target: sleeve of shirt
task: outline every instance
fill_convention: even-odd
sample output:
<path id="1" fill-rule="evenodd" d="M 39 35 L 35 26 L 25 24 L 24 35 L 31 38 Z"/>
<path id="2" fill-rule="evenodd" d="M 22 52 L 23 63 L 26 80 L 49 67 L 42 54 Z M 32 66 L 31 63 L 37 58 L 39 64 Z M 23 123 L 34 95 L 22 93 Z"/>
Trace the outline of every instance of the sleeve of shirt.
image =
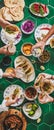
<path id="1" fill-rule="evenodd" d="M 0 69 L 0 80 L 3 76 L 3 72 L 1 68 Z"/>
<path id="2" fill-rule="evenodd" d="M 3 100 L 2 104 L 0 106 L 0 112 L 7 111 L 8 111 L 8 107 L 6 107 L 6 100 Z"/>

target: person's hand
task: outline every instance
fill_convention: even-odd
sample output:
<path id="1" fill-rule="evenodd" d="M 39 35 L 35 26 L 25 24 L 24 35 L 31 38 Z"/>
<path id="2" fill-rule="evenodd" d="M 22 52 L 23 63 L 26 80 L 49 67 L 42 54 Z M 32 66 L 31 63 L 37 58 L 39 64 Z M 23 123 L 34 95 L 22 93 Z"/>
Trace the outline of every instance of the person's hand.
<path id="1" fill-rule="evenodd" d="M 45 43 L 46 42 L 41 41 L 32 46 L 32 50 L 30 51 L 32 51 L 36 48 L 41 48 L 42 53 L 44 51 Z"/>
<path id="2" fill-rule="evenodd" d="M 2 18 L 0 18 L 0 26 L 5 29 L 6 29 L 7 26 L 9 26 L 10 30 L 12 27 L 13 31 L 17 31 L 18 29 L 16 26 L 16 25 L 10 23 Z"/>
<path id="3" fill-rule="evenodd" d="M 18 96 L 16 95 L 15 99 L 11 99 L 13 98 L 11 97 L 6 101 L 6 105 L 7 107 L 11 105 L 16 103 L 18 99 Z"/>
<path id="4" fill-rule="evenodd" d="M 3 73 L 3 77 L 12 78 L 19 78 L 20 79 L 24 76 L 26 75 L 24 73 L 22 67 L 18 67 L 14 69 L 14 72 L 10 73 L 12 72 L 5 72 Z"/>
<path id="5" fill-rule="evenodd" d="M 50 102 L 54 102 L 54 98 L 50 96 L 49 95 L 49 94 L 45 92 L 45 94 L 43 91 L 42 93 L 38 95 L 38 99 L 41 104 L 44 104 Z"/>
<path id="6" fill-rule="evenodd" d="M 15 73 L 10 73 L 4 72 L 3 75 L 3 77 L 11 78 L 15 78 Z"/>
<path id="7" fill-rule="evenodd" d="M 20 79 L 25 76 L 25 74 L 23 70 L 23 68 L 18 66 L 18 67 L 15 68 L 15 72 L 16 78 L 19 78 Z"/>
<path id="8" fill-rule="evenodd" d="M 8 51 L 9 44 L 7 45 L 6 45 L 0 48 L 0 54 L 11 55 L 12 55 L 14 54 Z"/>
<path id="9" fill-rule="evenodd" d="M 50 79 L 54 80 L 54 75 L 51 75 L 50 77 L 49 75 L 47 79 L 50 80 L 52 80 Z"/>

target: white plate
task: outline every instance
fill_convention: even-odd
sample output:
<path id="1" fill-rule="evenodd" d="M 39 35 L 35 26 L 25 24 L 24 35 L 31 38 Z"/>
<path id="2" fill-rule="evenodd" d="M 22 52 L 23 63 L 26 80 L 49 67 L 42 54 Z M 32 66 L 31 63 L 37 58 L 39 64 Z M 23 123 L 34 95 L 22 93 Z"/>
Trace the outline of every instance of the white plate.
<path id="1" fill-rule="evenodd" d="M 38 26 L 35 30 L 34 36 L 36 41 L 39 42 L 38 38 L 40 38 L 42 40 L 43 39 L 42 34 L 44 35 L 48 35 L 47 34 L 49 31 L 51 27 L 51 25 L 49 24 L 42 24 Z M 47 40 L 46 45 L 49 45 L 50 44 L 50 40 L 54 37 L 54 35 L 53 35 Z"/>
<path id="2" fill-rule="evenodd" d="M 46 79 L 51 77 L 52 75 L 45 73 L 41 73 L 36 77 L 34 85 L 35 83 L 36 85 L 37 79 L 38 81 L 39 76 L 44 75 L 46 76 Z M 38 93 L 41 93 L 40 86 L 37 90 Z M 54 80 L 50 79 L 49 80 L 54 84 Z M 53 91 L 53 90 L 49 93 L 50 95 Z"/>
<path id="3" fill-rule="evenodd" d="M 25 76 L 21 78 L 21 80 L 27 83 L 28 83 L 34 80 L 35 76 L 35 73 L 34 68 L 32 64 L 29 59 L 28 59 L 25 57 L 21 55 L 17 57 L 16 58 L 14 62 L 14 64 L 15 68 L 19 66 L 21 63 L 21 66 L 23 62 L 24 64 L 25 60 L 27 65 L 28 63 L 28 67 L 31 67 L 31 73 L 28 77 L 27 75 L 29 74 L 25 74 L 26 69 L 24 70 L 23 66 L 22 68 L 23 70 L 25 75 L 23 75 Z M 27 77 L 27 78 L 26 79 L 26 77 Z"/>
<path id="4" fill-rule="evenodd" d="M 32 14 L 39 17 L 45 17 L 49 14 L 49 10 L 47 6 L 47 13 L 44 13 L 42 16 L 40 13 L 36 13 L 31 10 L 31 6 L 34 4 L 40 4 L 37 2 L 33 2 L 35 3 L 30 4 L 29 9 Z M 45 6 L 44 5 L 44 4 L 41 3 L 41 5 Z"/>
<path id="5" fill-rule="evenodd" d="M 34 120 L 38 119 L 41 115 L 42 113 L 42 111 L 40 105 L 33 116 L 29 116 L 27 111 L 26 110 L 26 106 L 32 102 L 28 103 L 25 103 L 23 107 L 23 111 L 26 116 L 31 119 Z"/>
<path id="6" fill-rule="evenodd" d="M 18 85 L 11 85 L 5 89 L 4 93 L 3 97 L 4 95 L 4 99 L 6 99 L 6 98 L 11 96 L 16 88 L 19 88 L 20 90 L 20 92 L 18 96 L 19 99 L 18 102 L 10 106 L 18 106 L 22 104 L 24 100 L 24 96 L 23 92 L 24 94 L 23 88 L 22 88 Z"/>
<path id="7" fill-rule="evenodd" d="M 4 44 L 8 44 L 10 40 L 11 39 L 8 40 L 5 36 L 5 32 L 3 28 L 1 31 L 1 39 Z M 15 45 L 19 43 L 22 37 L 22 33 L 20 33 L 18 34 L 18 38 L 16 38 L 17 36 L 16 34 L 16 37 L 13 38 L 13 44 Z"/>

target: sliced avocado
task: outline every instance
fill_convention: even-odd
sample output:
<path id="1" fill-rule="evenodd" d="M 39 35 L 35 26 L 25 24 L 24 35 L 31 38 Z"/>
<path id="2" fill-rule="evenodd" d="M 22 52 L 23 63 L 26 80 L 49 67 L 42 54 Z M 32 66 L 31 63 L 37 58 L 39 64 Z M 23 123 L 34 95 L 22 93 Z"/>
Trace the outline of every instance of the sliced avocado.
<path id="1" fill-rule="evenodd" d="M 39 107 L 38 106 L 37 104 L 33 104 L 32 106 L 32 110 L 35 111 L 37 111 L 35 110 Z"/>
<path id="2" fill-rule="evenodd" d="M 32 110 L 30 111 L 29 111 L 28 115 L 30 116 L 34 115 L 35 112 Z"/>

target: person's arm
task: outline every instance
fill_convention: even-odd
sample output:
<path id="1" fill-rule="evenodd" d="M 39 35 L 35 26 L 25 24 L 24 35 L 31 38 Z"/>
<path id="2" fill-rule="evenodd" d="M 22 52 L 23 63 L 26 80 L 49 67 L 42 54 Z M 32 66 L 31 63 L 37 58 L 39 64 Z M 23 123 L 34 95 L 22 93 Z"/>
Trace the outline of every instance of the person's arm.
<path id="1" fill-rule="evenodd" d="M 2 77 L 5 78 L 15 78 L 15 74 L 14 73 L 10 73 L 4 72 Z"/>
<path id="2" fill-rule="evenodd" d="M 10 44 L 8 44 L 0 48 L 0 54 L 11 55 L 12 55 L 16 52 L 13 52 L 15 51 L 11 52 L 7 49 L 10 47 Z"/>
<path id="3" fill-rule="evenodd" d="M 0 18 L 0 26 L 5 29 L 7 25 L 10 25 L 10 23 L 2 18 Z"/>
<path id="4" fill-rule="evenodd" d="M 16 95 L 15 99 L 12 99 L 11 95 L 9 100 L 6 100 L 6 104 L 5 102 L 6 107 L 10 107 L 9 106 L 16 103 L 18 99 L 18 96 Z"/>
<path id="5" fill-rule="evenodd" d="M 8 25 L 9 29 L 13 30 L 14 31 L 20 31 L 18 27 L 14 24 L 12 24 L 2 18 L 0 18 L 0 26 L 5 29 Z"/>
<path id="6" fill-rule="evenodd" d="M 5 77 L 10 78 L 20 78 L 21 79 L 24 75 L 23 71 L 21 67 L 16 67 L 18 68 L 14 69 L 15 73 L 7 72 L 3 72 L 3 71 L 0 67 L 0 79 L 3 78 L 7 78 Z"/>
<path id="7" fill-rule="evenodd" d="M 15 99 L 12 99 L 11 95 L 10 98 L 7 100 L 6 101 L 5 98 L 0 106 L 0 113 L 3 111 L 8 111 L 10 105 L 15 104 L 17 102 L 18 98 L 16 95 Z"/>
<path id="8" fill-rule="evenodd" d="M 10 55 L 8 51 L 8 46 L 10 45 L 6 45 L 0 48 L 0 54 L 3 54 Z"/>
<path id="9" fill-rule="evenodd" d="M 46 42 L 49 38 L 50 36 L 54 34 L 54 25 L 53 25 L 47 35 L 39 42 L 34 45 L 33 44 L 32 51 L 34 50 L 34 49 L 39 47 L 40 49 L 41 47 L 42 53 L 46 44 Z"/>
<path id="10" fill-rule="evenodd" d="M 49 37 L 54 34 L 54 25 L 53 25 L 46 36 L 42 39 L 43 43 L 44 41 L 46 45 L 46 41 L 50 38 Z"/>
<path id="11" fill-rule="evenodd" d="M 3 78 L 7 78 L 5 77 L 11 78 L 15 78 L 15 74 L 13 73 L 2 72 L 4 71 L 0 68 L 0 79 Z"/>

